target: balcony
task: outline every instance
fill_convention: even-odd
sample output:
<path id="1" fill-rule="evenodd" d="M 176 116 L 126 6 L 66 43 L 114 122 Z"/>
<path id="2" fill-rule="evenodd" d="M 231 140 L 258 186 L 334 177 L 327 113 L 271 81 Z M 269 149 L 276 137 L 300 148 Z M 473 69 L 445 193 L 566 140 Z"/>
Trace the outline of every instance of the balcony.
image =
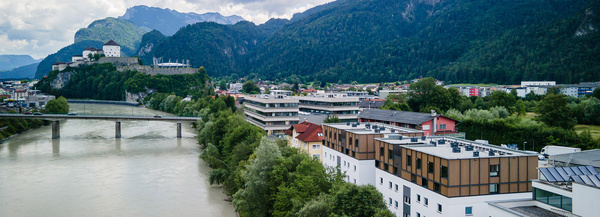
<path id="1" fill-rule="evenodd" d="M 260 111 L 269 112 L 298 112 L 298 107 L 264 107 L 248 103 L 245 103 L 244 106 Z"/>
<path id="2" fill-rule="evenodd" d="M 259 119 L 266 122 L 279 121 L 299 121 L 299 116 L 265 116 L 254 112 L 249 110 L 245 110 L 244 113 L 249 116 Z"/>

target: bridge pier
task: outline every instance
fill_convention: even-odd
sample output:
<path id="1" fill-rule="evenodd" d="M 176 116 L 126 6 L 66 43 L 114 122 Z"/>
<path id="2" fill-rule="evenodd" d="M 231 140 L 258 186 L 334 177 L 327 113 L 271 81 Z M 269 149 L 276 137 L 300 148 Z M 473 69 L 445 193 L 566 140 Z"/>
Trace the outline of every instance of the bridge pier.
<path id="1" fill-rule="evenodd" d="M 121 123 L 122 122 L 119 121 L 115 122 L 115 138 L 121 138 Z"/>
<path id="2" fill-rule="evenodd" d="M 60 138 L 60 125 L 58 120 L 54 120 L 53 122 L 52 120 L 52 139 L 56 139 Z"/>
<path id="3" fill-rule="evenodd" d="M 181 123 L 177 123 L 177 138 L 182 138 L 181 127 Z"/>

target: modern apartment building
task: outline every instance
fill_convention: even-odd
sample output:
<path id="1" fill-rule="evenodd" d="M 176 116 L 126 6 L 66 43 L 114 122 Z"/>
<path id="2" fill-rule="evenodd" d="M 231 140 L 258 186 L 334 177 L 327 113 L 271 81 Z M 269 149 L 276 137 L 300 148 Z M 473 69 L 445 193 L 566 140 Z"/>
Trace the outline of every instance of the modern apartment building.
<path id="1" fill-rule="evenodd" d="M 248 96 L 244 98 L 244 104 L 245 108 L 244 111 L 247 121 L 267 131 L 268 135 L 283 133 L 283 131 L 289 129 L 293 124 L 297 124 L 299 122 L 298 109 L 298 99 L 283 95 L 266 95 L 255 95 L 251 97 Z"/>
<path id="2" fill-rule="evenodd" d="M 407 136 L 422 136 L 425 134 L 421 131 L 378 123 L 338 123 L 334 124 L 323 124 L 323 156 L 322 161 L 324 166 L 334 167 L 339 166 L 342 171 L 346 173 L 346 181 L 360 185 L 370 184 L 375 186 L 375 171 L 374 167 L 375 163 L 375 148 L 374 139 L 383 137 L 386 134 L 393 134 Z"/>
<path id="3" fill-rule="evenodd" d="M 359 108 L 358 106 L 359 102 L 359 97 L 349 97 L 345 94 L 333 93 L 326 93 L 324 94 L 320 94 L 308 96 L 301 97 L 297 97 L 299 101 L 299 110 L 302 112 L 323 114 L 330 115 L 334 115 L 338 117 L 342 122 L 357 122 L 358 118 Z"/>
<path id="4" fill-rule="evenodd" d="M 375 139 L 375 165 L 376 187 L 384 196 L 390 210 L 399 216 L 488 216 L 488 204 L 484 201 L 503 200 L 510 200 L 530 198 L 532 189 L 531 179 L 537 179 L 537 170 L 538 162 L 537 155 L 498 146 L 480 143 L 472 141 L 447 137 L 406 137 L 395 135 L 387 135 L 384 137 Z"/>

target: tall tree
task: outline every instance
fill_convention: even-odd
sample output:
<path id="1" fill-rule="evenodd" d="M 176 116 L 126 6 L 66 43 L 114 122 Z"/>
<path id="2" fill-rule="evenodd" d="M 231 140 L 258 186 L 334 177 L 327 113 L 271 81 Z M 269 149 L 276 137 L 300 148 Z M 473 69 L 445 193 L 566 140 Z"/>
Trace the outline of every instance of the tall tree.
<path id="1" fill-rule="evenodd" d="M 242 92 L 248 94 L 260 94 L 260 88 L 251 81 L 247 81 L 243 84 L 242 88 Z"/>
<path id="2" fill-rule="evenodd" d="M 61 96 L 56 99 L 48 101 L 48 102 L 45 107 L 45 113 L 54 114 L 67 114 L 69 111 L 69 105 L 67 101 L 64 97 Z"/>
<path id="3" fill-rule="evenodd" d="M 567 96 L 563 94 L 547 94 L 544 98 L 536 107 L 536 112 L 538 115 L 537 119 L 543 122 L 550 126 L 554 126 L 561 127 L 565 129 L 572 129 L 575 125 L 575 120 L 572 115 L 572 110 L 567 105 Z"/>
<path id="4" fill-rule="evenodd" d="M 255 152 L 255 157 L 246 168 L 247 170 L 243 173 L 243 177 L 246 181 L 245 187 L 237 191 L 233 196 L 233 203 L 238 211 L 245 216 L 251 216 L 262 217 L 269 216 L 274 199 L 273 194 L 276 193 L 269 190 L 270 172 L 272 171 L 276 161 L 282 157 L 279 149 L 276 143 L 264 136 Z"/>

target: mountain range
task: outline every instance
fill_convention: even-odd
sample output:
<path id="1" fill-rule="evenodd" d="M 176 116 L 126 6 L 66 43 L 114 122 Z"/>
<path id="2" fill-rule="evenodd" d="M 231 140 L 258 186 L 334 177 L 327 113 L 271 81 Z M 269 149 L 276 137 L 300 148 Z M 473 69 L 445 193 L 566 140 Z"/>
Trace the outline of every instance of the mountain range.
<path id="1" fill-rule="evenodd" d="M 175 60 L 189 59 L 193 67 L 204 66 L 211 77 L 257 77 L 271 80 L 288 78 L 303 81 L 352 82 L 376 82 L 406 80 L 423 76 L 432 76 L 450 83 L 460 82 L 514 84 L 524 80 L 554 80 L 560 83 L 573 83 L 600 80 L 600 4 L 598 0 L 525 0 L 521 1 L 503 0 L 489 1 L 467 0 L 338 0 L 295 15 L 290 19 L 273 19 L 261 25 L 245 22 L 228 25 L 213 23 L 198 23 L 185 26 L 171 36 L 155 31 L 146 33 L 142 38 L 137 54 L 148 64 L 153 57 Z"/>
<path id="2" fill-rule="evenodd" d="M 153 30 L 157 30 L 162 34 L 171 35 L 184 26 L 198 22 L 213 22 L 227 25 L 236 23 L 245 20 L 238 16 L 223 16 L 218 13 L 207 13 L 203 14 L 189 13 L 181 13 L 174 10 L 143 6 L 137 6 L 129 8 L 123 16 L 116 18 L 110 17 L 92 22 L 87 28 L 83 28 L 77 31 L 74 37 L 74 44 L 61 49 L 55 53 L 48 56 L 42 60 L 38 66 L 35 74 L 35 78 L 40 78 L 48 74 L 52 64 L 59 61 L 66 62 L 70 62 L 73 55 L 80 55 L 85 48 L 90 47 L 101 48 L 103 43 L 112 40 L 118 43 L 121 47 L 122 54 L 126 56 L 135 56 L 140 48 L 140 43 L 144 34 Z"/>
<path id="3" fill-rule="evenodd" d="M 278 20 L 279 25 L 272 25 L 268 22 L 262 25 L 240 24 L 231 26 L 196 24 L 183 28 L 173 36 L 165 38 L 161 44 L 154 43 L 153 55 L 165 59 L 189 59 L 194 67 L 205 66 L 208 74 L 217 77 L 229 76 L 233 78 L 243 76 L 257 77 L 270 80 L 291 78 L 305 82 L 315 80 L 331 82 L 376 82 L 406 80 L 426 76 L 432 76 L 451 83 L 487 83 L 516 84 L 523 80 L 554 80 L 560 83 L 574 83 L 600 80 L 600 19 L 600 5 L 597 0 L 532 0 L 516 1 L 506 0 L 488 1 L 466 0 L 339 0 L 334 2 L 316 7 L 296 15 L 290 20 Z"/>
<path id="4" fill-rule="evenodd" d="M 9 78 L 32 78 L 36 71 L 36 68 L 40 60 L 37 60 L 28 55 L 0 55 L 0 79 Z"/>

